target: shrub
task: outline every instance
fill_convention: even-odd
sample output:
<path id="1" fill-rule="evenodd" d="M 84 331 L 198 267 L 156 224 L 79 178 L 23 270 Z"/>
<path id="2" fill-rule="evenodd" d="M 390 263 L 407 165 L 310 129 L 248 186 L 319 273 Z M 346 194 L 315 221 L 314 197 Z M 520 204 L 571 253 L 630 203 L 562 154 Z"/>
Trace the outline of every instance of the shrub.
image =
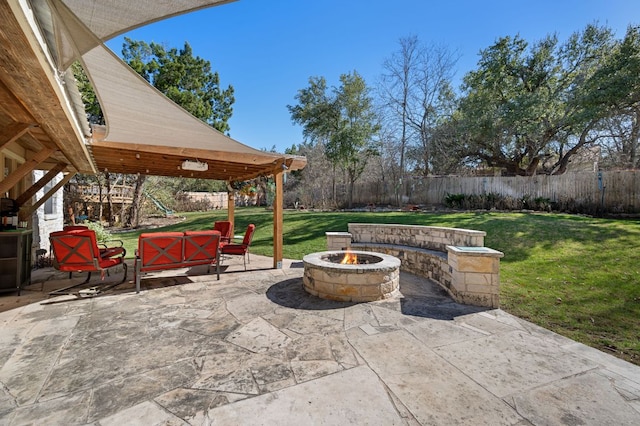
<path id="1" fill-rule="evenodd" d="M 105 230 L 101 223 L 97 222 L 90 222 L 86 224 L 86 225 L 95 232 L 96 236 L 97 242 L 101 243 L 107 241 L 111 239 L 111 235 L 109 231 Z"/>

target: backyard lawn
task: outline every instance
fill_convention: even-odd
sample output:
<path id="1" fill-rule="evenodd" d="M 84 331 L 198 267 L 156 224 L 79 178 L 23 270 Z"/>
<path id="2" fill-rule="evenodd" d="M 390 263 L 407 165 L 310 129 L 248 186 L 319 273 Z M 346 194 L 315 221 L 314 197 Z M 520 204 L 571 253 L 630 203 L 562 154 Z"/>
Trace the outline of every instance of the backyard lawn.
<path id="1" fill-rule="evenodd" d="M 465 228 L 486 231 L 485 245 L 506 254 L 501 261 L 501 309 L 558 333 L 640 365 L 640 220 L 613 220 L 558 214 L 481 212 L 477 213 L 367 212 L 336 212 L 284 211 L 284 258 L 301 259 L 305 254 L 326 250 L 325 231 L 347 231 L 348 222 L 368 222 L 427 225 Z M 236 234 L 241 234 L 250 222 L 257 226 L 251 253 L 272 256 L 273 213 L 262 208 L 236 208 Z M 173 231 L 211 229 L 214 221 L 226 219 L 226 210 L 201 213 L 185 213 L 185 221 L 158 229 Z M 116 238 L 124 239 L 128 254 L 133 255 L 138 235 L 149 230 L 118 233 Z"/>

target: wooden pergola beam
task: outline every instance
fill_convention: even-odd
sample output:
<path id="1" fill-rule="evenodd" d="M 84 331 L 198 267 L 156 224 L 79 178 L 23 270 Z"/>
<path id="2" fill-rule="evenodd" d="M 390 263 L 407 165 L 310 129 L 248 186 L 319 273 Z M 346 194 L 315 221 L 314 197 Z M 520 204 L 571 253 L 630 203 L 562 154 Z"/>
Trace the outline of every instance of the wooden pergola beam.
<path id="1" fill-rule="evenodd" d="M 19 217 L 24 220 L 32 215 L 34 211 L 42 205 L 67 183 L 69 182 L 72 177 L 77 173 L 75 172 L 71 172 L 64 176 L 64 178 L 60 181 L 46 193 L 43 197 L 33 204 L 24 208 L 20 209 Z"/>

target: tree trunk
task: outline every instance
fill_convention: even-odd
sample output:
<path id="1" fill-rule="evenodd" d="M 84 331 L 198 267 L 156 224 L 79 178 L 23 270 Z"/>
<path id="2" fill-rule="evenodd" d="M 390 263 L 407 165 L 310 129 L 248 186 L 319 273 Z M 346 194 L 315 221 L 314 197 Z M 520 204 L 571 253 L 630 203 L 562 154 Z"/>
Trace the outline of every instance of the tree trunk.
<path id="1" fill-rule="evenodd" d="M 638 161 L 637 149 L 640 137 L 640 109 L 636 109 L 635 111 L 632 129 L 630 137 L 630 146 L 629 161 L 631 168 L 636 169 L 640 167 L 640 163 Z"/>
<path id="2" fill-rule="evenodd" d="M 113 212 L 113 203 L 111 191 L 111 183 L 110 176 L 109 172 L 105 172 L 106 185 L 107 195 L 107 211 L 105 216 L 110 227 L 114 225 Z"/>
<path id="3" fill-rule="evenodd" d="M 334 164 L 332 167 L 332 193 L 333 203 L 333 207 L 337 207 L 337 196 L 336 191 L 337 193 L 336 182 L 336 168 Z"/>
<path id="4" fill-rule="evenodd" d="M 132 197 L 132 202 L 131 206 L 129 210 L 128 219 L 129 225 L 135 228 L 139 227 L 140 221 L 140 213 L 142 205 L 142 196 L 144 184 L 146 180 L 146 175 L 139 174 L 137 178 Z"/>

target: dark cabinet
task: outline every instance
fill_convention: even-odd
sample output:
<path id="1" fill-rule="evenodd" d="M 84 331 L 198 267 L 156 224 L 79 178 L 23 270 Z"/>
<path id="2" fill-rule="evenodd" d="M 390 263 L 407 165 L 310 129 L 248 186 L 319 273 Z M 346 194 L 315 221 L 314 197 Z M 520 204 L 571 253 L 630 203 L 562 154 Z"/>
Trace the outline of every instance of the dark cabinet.
<path id="1" fill-rule="evenodd" d="M 32 230 L 18 230 L 10 231 L 0 232 L 0 292 L 19 291 L 23 287 L 30 283 L 32 263 L 31 255 L 32 247 Z"/>

